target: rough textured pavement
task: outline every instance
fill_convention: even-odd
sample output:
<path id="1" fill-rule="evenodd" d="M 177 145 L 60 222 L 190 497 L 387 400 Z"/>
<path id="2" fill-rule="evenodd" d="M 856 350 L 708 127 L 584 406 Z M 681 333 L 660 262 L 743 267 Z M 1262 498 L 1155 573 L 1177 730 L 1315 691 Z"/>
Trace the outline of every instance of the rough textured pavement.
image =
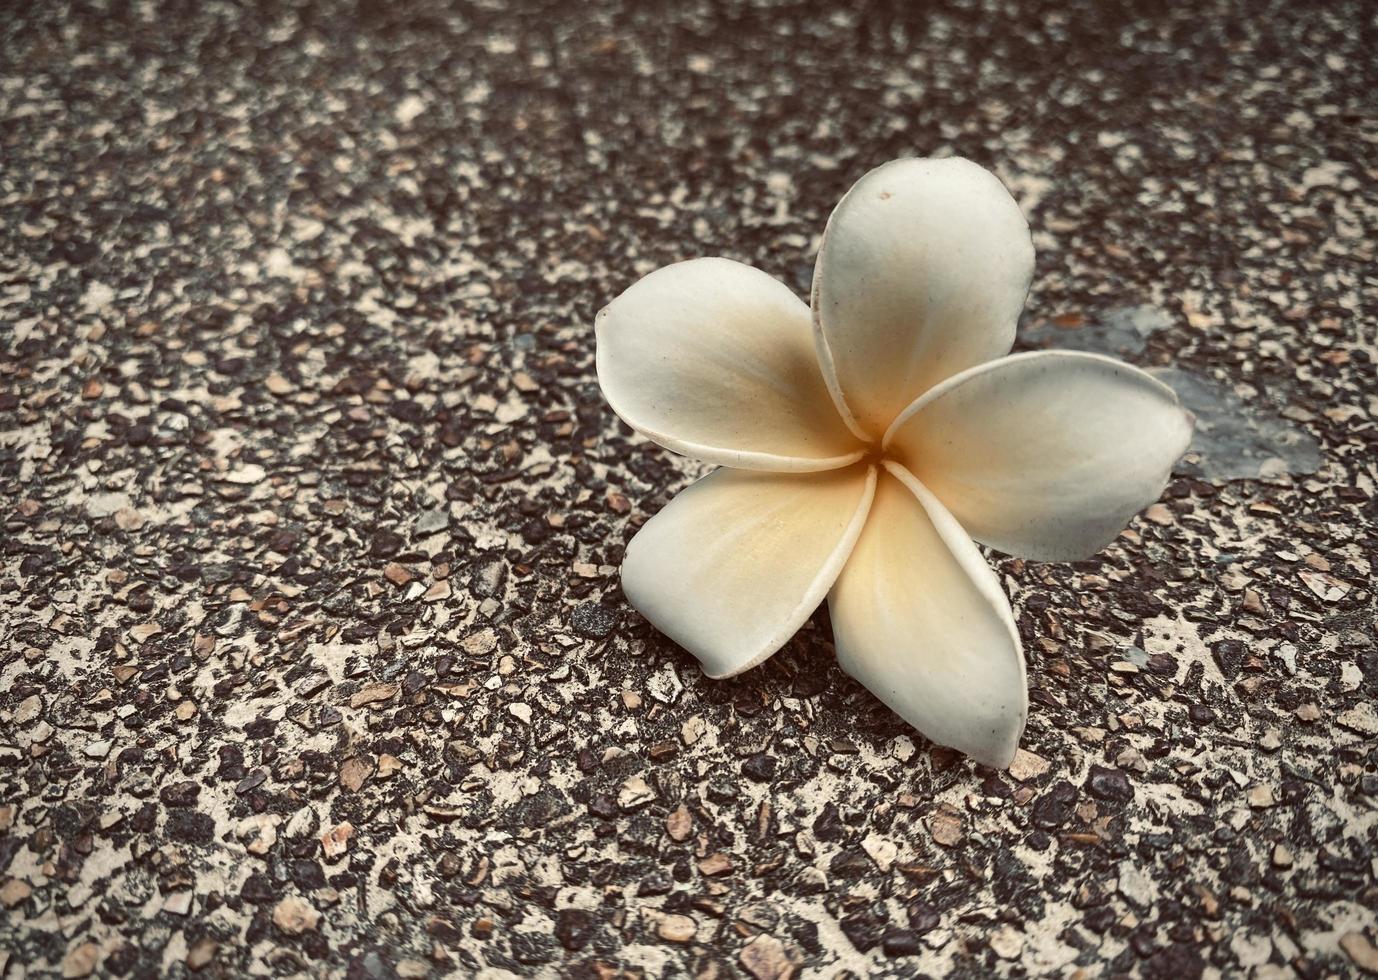
<path id="1" fill-rule="evenodd" d="M 2 975 L 600 976 L 1353 976 L 1378 969 L 1378 676 L 1372 567 L 1378 558 L 1375 226 L 1378 222 L 1377 29 L 1373 4 L 872 4 L 833 11 L 791 2 L 420 4 L 375 2 L 12 4 L 0 27 L 0 967 Z M 1009 773 L 986 771 L 926 743 L 835 667 L 824 613 L 763 668 L 715 684 L 625 605 L 615 573 L 629 536 L 700 469 L 632 436 L 605 407 L 595 383 L 591 321 L 602 304 L 654 266 L 706 253 L 745 259 L 806 291 L 818 235 L 835 200 L 865 169 L 896 156 L 963 153 L 997 170 L 1030 214 L 1039 254 L 1024 343 L 1131 343 L 1136 363 L 1173 369 L 1253 428 L 1248 460 L 1222 436 L 1185 460 L 1165 496 L 1100 557 L 1070 566 L 998 561 L 1026 644 L 1033 703 L 1023 753 Z"/>

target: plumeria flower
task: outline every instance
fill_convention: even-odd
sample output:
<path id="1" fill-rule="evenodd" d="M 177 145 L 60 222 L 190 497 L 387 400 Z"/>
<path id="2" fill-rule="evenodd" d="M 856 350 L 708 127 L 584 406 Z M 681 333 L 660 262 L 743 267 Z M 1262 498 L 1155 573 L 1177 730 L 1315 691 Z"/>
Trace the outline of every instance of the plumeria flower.
<path id="1" fill-rule="evenodd" d="M 966 159 L 905 159 L 874 169 L 854 185 L 830 216 L 814 271 L 811 310 L 784 285 L 757 269 L 718 257 L 673 264 L 644 277 L 600 312 L 596 325 L 598 378 L 610 406 L 628 425 L 665 448 L 720 467 L 673 498 L 629 543 L 622 569 L 622 587 L 631 604 L 664 633 L 696 656 L 710 678 L 726 678 L 755 667 L 786 643 L 827 596 L 839 665 L 928 738 L 1000 769 L 1014 758 L 1027 715 L 1026 667 L 1010 605 L 977 544 L 1040 561 L 1085 559 L 1110 543 L 1136 513 L 1160 496 L 1174 463 L 1187 448 L 1194 422 L 1169 388 L 1134 367 L 1107 357 L 1064 350 L 1009 355 L 1035 264 L 1029 226 L 998 178 Z"/>

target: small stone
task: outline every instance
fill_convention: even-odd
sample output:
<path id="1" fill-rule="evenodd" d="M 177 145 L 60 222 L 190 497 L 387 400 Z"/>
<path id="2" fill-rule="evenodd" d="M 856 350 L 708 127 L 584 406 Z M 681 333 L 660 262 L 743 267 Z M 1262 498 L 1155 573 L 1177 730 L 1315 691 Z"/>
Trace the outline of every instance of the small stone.
<path id="1" fill-rule="evenodd" d="M 303 899 L 295 896 L 287 896 L 275 906 L 272 918 L 275 925 L 286 934 L 299 935 L 307 931 L 316 929 L 321 917 L 320 912 Z"/>
<path id="2" fill-rule="evenodd" d="M 84 754 L 92 758 L 105 758 L 108 754 L 112 746 L 112 740 L 108 739 L 105 739 L 89 743 L 83 748 Z"/>
<path id="3" fill-rule="evenodd" d="M 1310 571 L 1300 571 L 1299 577 L 1309 590 L 1319 598 L 1328 603 L 1334 603 L 1345 597 L 1351 591 L 1352 585 L 1332 575 Z"/>
<path id="4" fill-rule="evenodd" d="M 290 394 L 296 390 L 296 386 L 284 376 L 276 371 L 267 376 L 264 382 L 264 385 L 270 393 L 279 396 L 284 396 Z"/>
<path id="5" fill-rule="evenodd" d="M 1151 505 L 1142 513 L 1146 520 L 1161 526 L 1170 526 L 1176 521 L 1172 510 L 1166 505 L 1160 502 Z"/>
<path id="6" fill-rule="evenodd" d="M 1264 733 L 1259 742 L 1260 748 L 1268 752 L 1273 752 L 1279 749 L 1282 744 L 1279 732 L 1275 729 L 1269 729 Z"/>
<path id="7" fill-rule="evenodd" d="M 193 893 L 189 891 L 180 891 L 172 894 L 165 899 L 162 910 L 170 914 L 185 916 L 190 913 L 193 899 Z"/>
<path id="8" fill-rule="evenodd" d="M 615 615 L 610 609 L 596 602 L 582 604 L 576 608 L 571 616 L 571 625 L 576 633 L 586 638 L 599 640 L 607 638 L 616 627 L 617 620 Z"/>
<path id="9" fill-rule="evenodd" d="M 377 779 L 384 780 L 388 779 L 403 768 L 402 762 L 396 757 L 387 753 L 381 753 L 378 759 L 376 773 L 375 775 Z"/>
<path id="10" fill-rule="evenodd" d="M 277 841 L 277 827 L 281 820 L 281 816 L 274 814 L 255 814 L 240 820 L 236 827 L 236 836 L 241 840 L 246 841 L 246 851 L 259 856 L 266 855 Z"/>
<path id="11" fill-rule="evenodd" d="M 913 930 L 891 930 L 885 934 L 882 940 L 882 949 L 886 956 L 896 958 L 918 955 L 922 952 L 921 939 L 920 935 Z"/>
<path id="12" fill-rule="evenodd" d="M 777 765 L 777 760 L 763 753 L 757 753 L 746 760 L 742 765 L 742 773 L 750 780 L 760 783 L 768 783 L 773 778 Z"/>
<path id="13" fill-rule="evenodd" d="M 622 784 L 618 794 L 618 804 L 626 812 L 648 804 L 656 798 L 656 792 L 646 781 L 643 777 L 638 775 L 630 778 Z"/>
<path id="14" fill-rule="evenodd" d="M 1292 853 L 1284 844 L 1280 843 L 1274 846 L 1272 854 L 1272 862 L 1276 867 L 1285 869 L 1291 867 L 1294 861 Z"/>
<path id="15" fill-rule="evenodd" d="M 159 792 L 160 799 L 167 807 L 189 807 L 194 806 L 199 796 L 201 785 L 193 780 L 185 780 L 164 785 Z"/>
<path id="16" fill-rule="evenodd" d="M 412 581 L 413 577 L 412 573 L 402 564 L 395 562 L 389 562 L 384 566 L 383 573 L 386 579 L 399 587 L 407 584 Z"/>
<path id="17" fill-rule="evenodd" d="M 354 827 L 349 821 L 345 821 L 321 835 L 321 844 L 324 855 L 327 860 L 334 860 L 344 855 L 348 849 L 348 843 L 354 833 Z"/>
<path id="18" fill-rule="evenodd" d="M 449 598 L 452 594 L 452 589 L 449 580 L 447 579 L 435 583 L 426 591 L 423 597 L 423 601 L 428 602 L 436 602 Z"/>
<path id="19" fill-rule="evenodd" d="M 781 942 L 769 934 L 763 933 L 756 937 L 743 948 L 739 956 L 740 964 L 757 980 L 785 980 L 793 976 L 799 964 L 797 960 L 789 955 Z"/>
<path id="20" fill-rule="evenodd" d="M 99 959 L 99 948 L 96 943 L 88 941 L 75 947 L 67 953 L 62 962 L 62 976 L 68 980 L 73 980 L 91 975 L 94 971 Z"/>
<path id="21" fill-rule="evenodd" d="M 508 713 L 524 725 L 530 725 L 532 720 L 532 710 L 530 706 L 521 702 L 514 702 L 507 706 Z"/>
<path id="22" fill-rule="evenodd" d="M 130 636 L 133 641 L 139 644 L 143 644 L 148 640 L 162 632 L 162 628 L 160 624 L 156 622 L 149 622 L 134 626 L 130 630 Z"/>
<path id="23" fill-rule="evenodd" d="M 195 943 L 188 952 L 185 963 L 188 969 L 194 972 L 202 970 L 212 962 L 219 947 L 218 943 L 213 939 L 205 937 Z"/>
<path id="24" fill-rule="evenodd" d="M 1352 931 L 1344 934 L 1339 941 L 1339 945 L 1353 962 L 1361 969 L 1371 974 L 1378 974 L 1378 948 L 1362 933 L 1358 931 Z"/>
<path id="25" fill-rule="evenodd" d="M 692 834 L 692 816 L 685 804 L 681 804 L 666 817 L 666 831 L 673 840 L 683 842 Z"/>
<path id="26" fill-rule="evenodd" d="M 18 726 L 25 726 L 36 720 L 43 711 L 43 702 L 39 695 L 35 694 L 23 699 L 16 707 L 11 717 L 11 722 Z"/>
<path id="27" fill-rule="evenodd" d="M 1249 806 L 1258 809 L 1267 808 L 1276 804 L 1276 798 L 1271 787 L 1266 784 L 1259 784 L 1247 791 L 1246 798 Z"/>
<path id="28" fill-rule="evenodd" d="M 731 873 L 733 869 L 733 862 L 729 856 L 721 852 L 716 852 L 699 860 L 698 864 L 701 873 L 706 876 L 716 876 Z"/>
<path id="29" fill-rule="evenodd" d="M 358 792 L 374 771 L 374 763 L 370 760 L 356 755 L 348 759 L 342 764 L 339 775 L 339 782 L 343 787 L 351 792 Z"/>
<path id="30" fill-rule="evenodd" d="M 266 478 L 266 470 L 259 464 L 246 464 L 226 473 L 220 478 L 225 482 L 240 485 L 250 485 L 259 483 Z"/>
<path id="31" fill-rule="evenodd" d="M 942 804 L 927 821 L 928 829 L 934 841 L 945 848 L 955 846 L 962 841 L 962 817 L 959 811 L 947 804 Z"/>
<path id="32" fill-rule="evenodd" d="M 0 902 L 8 908 L 14 908 L 29 898 L 32 893 L 32 886 L 27 882 L 21 879 L 12 878 L 7 880 L 0 887 Z"/>
<path id="33" fill-rule="evenodd" d="M 497 648 L 497 635 L 491 628 L 485 628 L 463 639 L 460 644 L 462 649 L 472 656 L 485 656 Z"/>
<path id="34" fill-rule="evenodd" d="M 1134 798 L 1134 790 L 1123 770 L 1091 765 L 1086 785 L 1091 794 L 1099 799 L 1110 802 L 1126 803 Z"/>
<path id="35" fill-rule="evenodd" d="M 398 693 L 399 688 L 397 684 L 391 683 L 376 683 L 367 685 L 354 694 L 350 700 L 350 708 L 358 708 L 388 701 Z"/>
<path id="36" fill-rule="evenodd" d="M 1037 755 L 1019 748 L 1008 770 L 1011 777 L 1021 782 L 1025 782 L 1040 777 L 1049 771 L 1050 763 L 1046 760 Z"/>
<path id="37" fill-rule="evenodd" d="M 686 943 L 693 940 L 697 932 L 697 924 L 694 919 L 686 915 L 678 914 L 667 914 L 660 917 L 656 930 L 659 937 L 669 942 L 680 943 Z"/>
<path id="38" fill-rule="evenodd" d="M 1296 709 L 1294 713 L 1296 718 L 1305 723 L 1312 723 L 1318 720 L 1322 717 L 1322 713 L 1319 707 L 1313 702 L 1307 702 Z"/>
<path id="39" fill-rule="evenodd" d="M 566 949 L 577 952 L 585 947 L 593 936 L 597 927 L 597 921 L 589 911 L 577 908 L 566 908 L 560 910 L 556 917 L 555 936 Z"/>

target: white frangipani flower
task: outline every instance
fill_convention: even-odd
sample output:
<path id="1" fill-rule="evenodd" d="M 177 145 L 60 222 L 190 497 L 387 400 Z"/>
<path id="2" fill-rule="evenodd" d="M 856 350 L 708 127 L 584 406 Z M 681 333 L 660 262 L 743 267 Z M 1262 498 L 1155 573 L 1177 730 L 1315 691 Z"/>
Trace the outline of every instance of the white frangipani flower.
<path id="1" fill-rule="evenodd" d="M 661 446 L 722 467 L 689 487 L 649 521 L 628 546 L 621 579 L 628 600 L 657 627 L 697 657 L 710 677 L 729 677 L 760 664 L 786 642 L 827 596 L 840 665 L 927 737 L 993 767 L 1008 766 L 1028 715 L 1025 665 L 1008 600 L 975 543 L 1038 560 L 1079 560 L 1105 547 L 1138 511 L 1159 497 L 1173 464 L 1188 447 L 1193 422 L 1170 389 L 1134 367 L 1103 356 L 1061 351 L 1008 355 L 1035 264 L 1028 224 L 998 178 L 965 159 L 906 159 L 883 165 L 858 181 L 832 212 L 816 263 L 810 311 L 787 287 L 755 268 L 720 258 L 693 259 L 655 271 L 625 291 L 597 319 L 597 371 L 604 394 L 619 417 Z"/>

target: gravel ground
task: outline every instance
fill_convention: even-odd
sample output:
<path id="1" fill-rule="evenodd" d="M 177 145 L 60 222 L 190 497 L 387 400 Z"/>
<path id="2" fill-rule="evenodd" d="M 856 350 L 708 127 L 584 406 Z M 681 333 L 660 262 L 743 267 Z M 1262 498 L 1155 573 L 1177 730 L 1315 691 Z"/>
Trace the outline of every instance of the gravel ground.
<path id="1" fill-rule="evenodd" d="M 1378 222 L 1378 25 L 1372 3 L 877 3 L 829 12 L 810 2 L 694 0 L 682 4 L 266 2 L 241 8 L 214 1 L 11 6 L 0 35 L 0 975 L 541 976 L 1353 976 L 1378 970 L 1378 673 L 1372 567 L 1378 556 L 1375 226 Z M 603 404 L 593 372 L 593 314 L 641 274 L 672 260 L 716 253 L 752 262 L 806 292 L 818 235 L 835 200 L 863 171 L 894 156 L 968 155 L 1001 174 L 1032 219 L 1039 256 L 1023 343 L 1117 348 L 1214 406 L 1214 422 L 1157 503 L 1101 556 L 1068 566 L 997 559 L 1027 649 L 1032 705 L 1023 751 L 1009 772 L 988 771 L 927 743 L 836 668 L 822 611 L 776 658 L 732 682 L 713 682 L 625 604 L 616 573 L 627 539 L 701 468 L 633 436 Z"/>

